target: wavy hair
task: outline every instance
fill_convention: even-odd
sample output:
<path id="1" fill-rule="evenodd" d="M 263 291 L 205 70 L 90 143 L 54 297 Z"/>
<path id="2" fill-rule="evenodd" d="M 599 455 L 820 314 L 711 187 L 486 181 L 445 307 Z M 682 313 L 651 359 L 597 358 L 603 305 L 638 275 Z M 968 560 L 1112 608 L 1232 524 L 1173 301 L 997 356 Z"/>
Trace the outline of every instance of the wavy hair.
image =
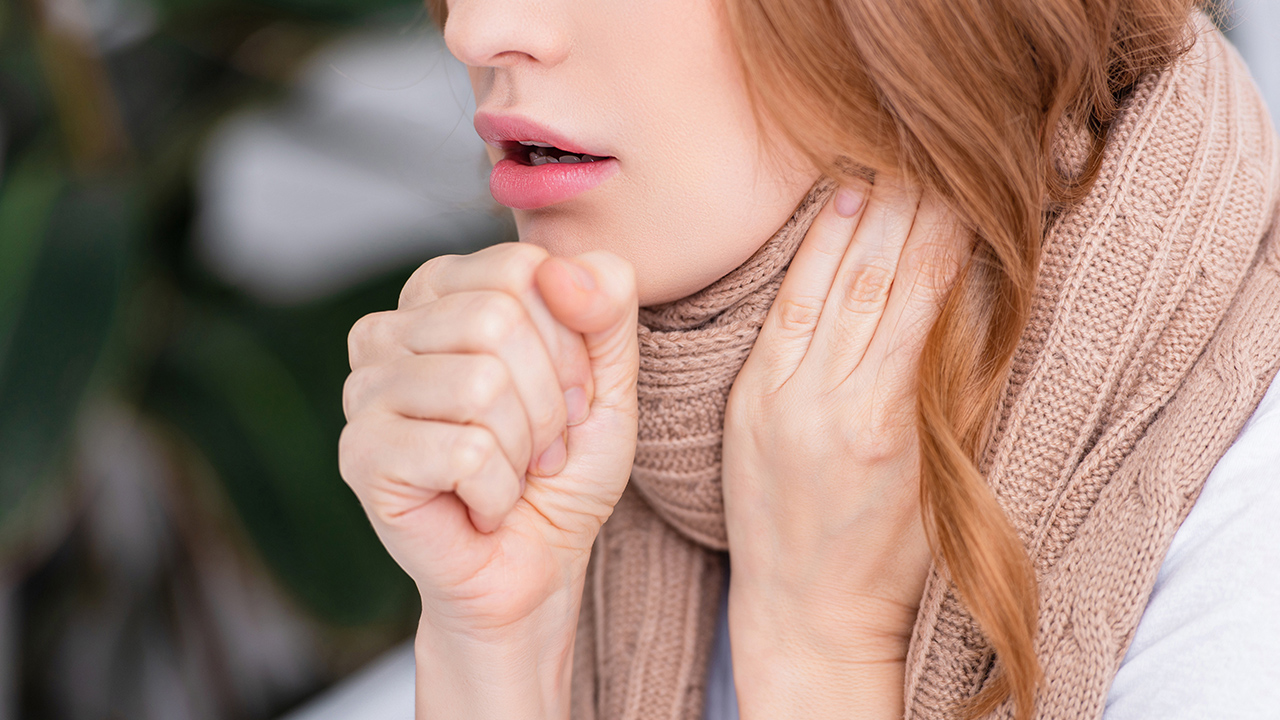
<path id="1" fill-rule="evenodd" d="M 1045 230 L 1052 218 L 1087 194 L 1098 173 L 1107 132 L 1128 92 L 1141 77 L 1171 65 L 1193 42 L 1191 15 L 1197 6 L 1209 10 L 1209 2 L 1192 0 L 726 0 L 726 14 L 758 116 L 769 121 L 831 176 L 838 177 L 845 158 L 870 168 L 901 173 L 943 197 L 971 231 L 974 254 L 952 289 L 926 342 L 919 375 L 920 495 L 924 521 L 936 560 L 944 565 L 995 654 L 995 677 L 966 707 L 971 716 L 987 713 L 1012 695 L 1018 718 L 1030 717 L 1040 673 L 1034 647 L 1038 599 L 1034 572 L 1021 542 L 979 470 L 980 457 L 1013 354 L 1029 316 Z M 1065 130 L 1091 139 L 1084 170 L 1073 173 L 1054 161 L 1055 141 Z"/>
<path id="2" fill-rule="evenodd" d="M 1214 0 L 724 0 L 724 10 L 758 119 L 767 121 L 830 177 L 841 177 L 850 165 L 902 174 L 943 198 L 971 232 L 974 252 L 949 294 L 925 345 L 919 376 L 920 494 L 924 522 L 936 560 L 944 566 L 996 655 L 995 677 L 966 707 L 970 716 L 985 714 L 1012 696 L 1017 718 L 1031 717 L 1040 671 L 1034 647 L 1038 599 L 1034 572 L 1021 542 L 979 470 L 980 457 L 1012 357 L 1029 316 L 1045 229 L 1055 216 L 1084 196 L 1096 179 L 1108 130 L 1128 92 L 1141 77 L 1171 65 L 1193 42 L 1191 14 L 1198 7 L 1213 12 Z M 1092 144 L 1081 172 L 1070 171 L 1054 161 L 1055 141 L 1062 132 L 1085 134 Z M 446 0 L 425 0 L 436 21 L 443 27 Z"/>

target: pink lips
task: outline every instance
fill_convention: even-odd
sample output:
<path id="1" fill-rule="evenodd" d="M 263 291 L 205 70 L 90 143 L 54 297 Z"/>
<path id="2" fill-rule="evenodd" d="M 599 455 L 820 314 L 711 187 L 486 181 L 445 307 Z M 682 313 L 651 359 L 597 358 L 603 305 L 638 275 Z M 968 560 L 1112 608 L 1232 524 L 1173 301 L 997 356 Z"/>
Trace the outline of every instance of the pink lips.
<path id="1" fill-rule="evenodd" d="M 505 157 L 494 165 L 490 178 L 491 195 L 501 204 L 518 210 L 532 210 L 567 201 L 599 185 L 619 170 L 618 160 L 578 145 L 572 141 L 523 118 L 477 113 L 474 122 L 477 133 L 489 144 L 505 151 Z M 520 142 L 546 143 L 569 153 L 603 156 L 604 160 L 571 164 L 550 163 L 536 166 L 525 163 L 527 150 Z"/>

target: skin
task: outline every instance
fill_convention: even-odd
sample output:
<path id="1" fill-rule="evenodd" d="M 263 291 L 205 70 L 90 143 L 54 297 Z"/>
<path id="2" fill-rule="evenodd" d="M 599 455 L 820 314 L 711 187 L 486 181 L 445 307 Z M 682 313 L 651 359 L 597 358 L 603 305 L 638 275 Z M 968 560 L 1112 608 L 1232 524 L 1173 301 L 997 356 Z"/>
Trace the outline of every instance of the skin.
<path id="1" fill-rule="evenodd" d="M 681 1 L 576 3 L 571 0 L 454 0 L 444 34 L 452 52 L 470 66 L 479 109 L 520 114 L 618 157 L 621 170 L 603 184 L 554 208 L 516 212 L 522 242 L 429 261 L 410 278 L 396 310 L 365 317 L 352 328 L 339 466 L 390 553 L 417 583 L 424 607 L 416 644 L 419 718 L 568 718 L 572 647 L 591 544 L 625 487 L 636 446 L 637 307 L 689 295 L 744 261 L 784 222 L 817 176 L 797 156 L 753 122 L 747 93 L 715 6 Z M 729 399 L 724 438 L 724 489 L 731 558 L 730 625 L 741 717 L 901 717 L 904 659 L 930 555 L 920 523 L 914 377 L 923 340 L 962 258 L 950 217 L 938 201 L 884 175 L 873 188 L 852 182 L 824 208 L 807 234 Z"/>
<path id="2" fill-rule="evenodd" d="M 797 151 L 780 142 L 765 150 L 729 37 L 715 4 L 708 0 L 654 2 L 546 0 L 456 0 L 450 3 L 445 38 L 452 53 L 469 67 L 478 111 L 519 115 L 553 129 L 581 145 L 618 158 L 621 171 L 603 185 L 572 201 L 539 210 L 514 212 L 520 239 L 564 258 L 597 248 L 611 251 L 634 265 L 641 305 L 652 305 L 686 296 L 740 265 L 783 224 L 819 175 Z M 491 148 L 490 157 L 496 161 L 502 154 Z"/>

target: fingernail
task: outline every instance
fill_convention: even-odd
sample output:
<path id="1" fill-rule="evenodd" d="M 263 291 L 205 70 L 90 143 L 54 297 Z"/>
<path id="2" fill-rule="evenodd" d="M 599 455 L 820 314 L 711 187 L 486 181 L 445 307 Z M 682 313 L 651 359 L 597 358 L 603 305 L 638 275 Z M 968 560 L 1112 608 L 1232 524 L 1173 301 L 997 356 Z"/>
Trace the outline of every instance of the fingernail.
<path id="1" fill-rule="evenodd" d="M 863 200 L 863 194 L 847 188 L 841 188 L 837 193 L 835 199 L 835 208 L 838 215 L 846 218 L 854 216 L 862 206 Z"/>
<path id="2" fill-rule="evenodd" d="M 571 274 L 575 283 L 580 289 L 589 291 L 597 289 L 594 277 L 590 272 L 575 262 L 571 261 L 565 261 L 566 265 L 571 268 Z"/>
<path id="3" fill-rule="evenodd" d="M 568 420 L 568 426 L 574 426 L 580 424 L 587 419 L 589 412 L 589 408 L 584 388 L 575 386 L 564 392 L 564 399 L 566 404 Z"/>
<path id="4" fill-rule="evenodd" d="M 563 469 L 567 453 L 563 436 L 558 436 L 539 458 L 537 464 L 538 472 L 544 476 L 554 475 Z"/>

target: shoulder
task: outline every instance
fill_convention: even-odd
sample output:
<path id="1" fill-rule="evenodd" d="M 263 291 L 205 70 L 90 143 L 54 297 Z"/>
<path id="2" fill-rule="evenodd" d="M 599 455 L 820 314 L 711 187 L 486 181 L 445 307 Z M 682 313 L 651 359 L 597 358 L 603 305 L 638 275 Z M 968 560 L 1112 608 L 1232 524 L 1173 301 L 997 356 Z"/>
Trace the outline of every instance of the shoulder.
<path id="1" fill-rule="evenodd" d="M 1278 377 L 1231 447 L 1215 466 L 1192 510 L 1179 529 L 1160 568 L 1155 587 L 1108 696 L 1105 720 L 1274 717 L 1280 704 L 1280 613 L 1280 503 L 1280 381 Z"/>

